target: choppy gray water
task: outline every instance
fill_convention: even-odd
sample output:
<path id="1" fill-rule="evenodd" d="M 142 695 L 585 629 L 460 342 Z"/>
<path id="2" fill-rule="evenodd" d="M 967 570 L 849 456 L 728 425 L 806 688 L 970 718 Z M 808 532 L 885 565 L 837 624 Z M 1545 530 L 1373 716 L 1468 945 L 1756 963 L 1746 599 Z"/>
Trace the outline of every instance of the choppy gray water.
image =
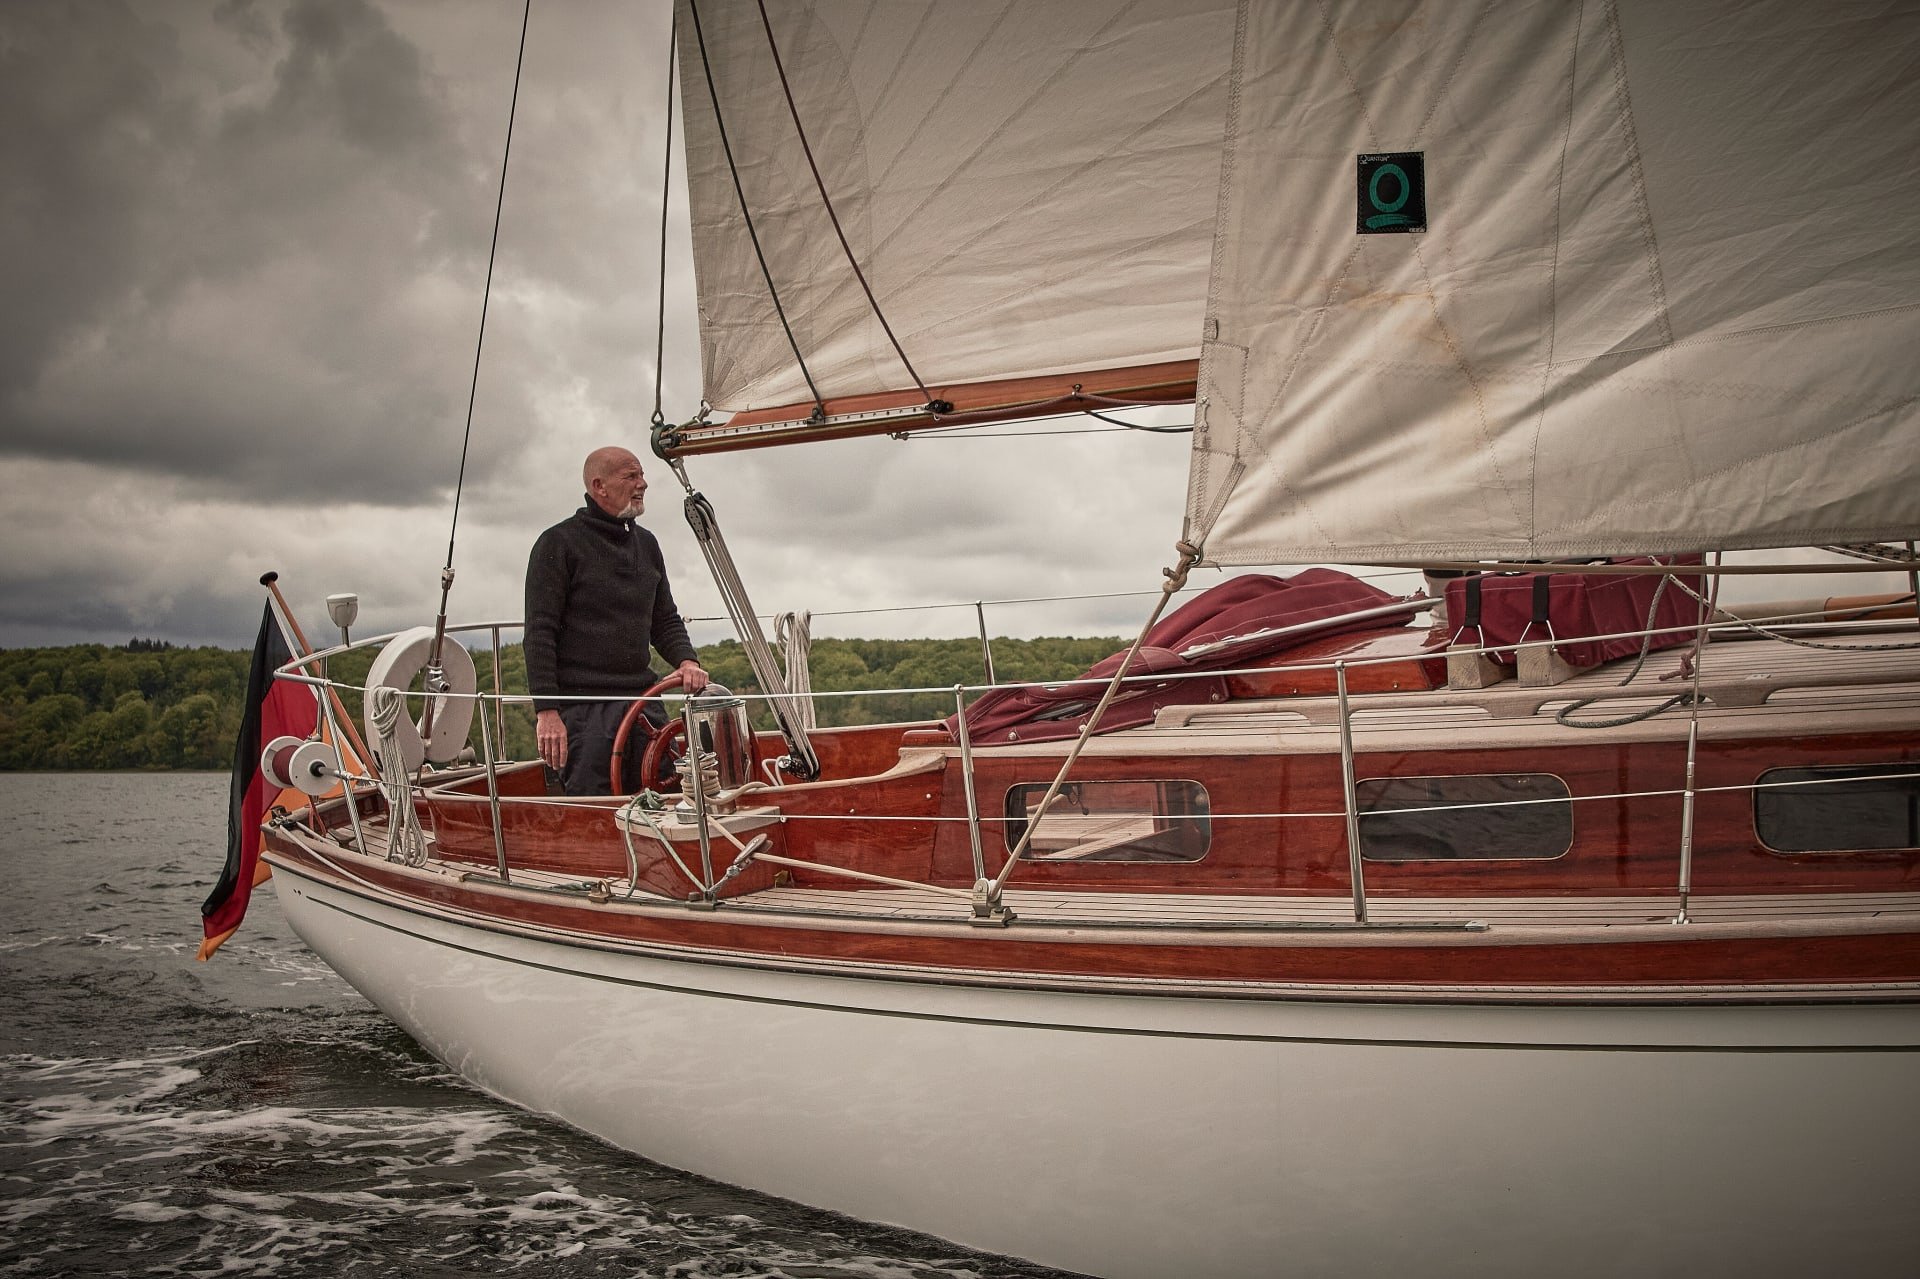
<path id="1" fill-rule="evenodd" d="M 245 926 L 209 964 L 196 962 L 200 907 L 224 855 L 227 778 L 215 775 L 0 775 L 0 1275 L 338 1275 L 711 1276 L 1045 1279 L 1058 1273 L 814 1210 L 679 1173 L 608 1146 L 562 1124 L 503 1106 L 453 1077 L 306 951 L 285 924 L 270 888 L 258 892 Z"/>

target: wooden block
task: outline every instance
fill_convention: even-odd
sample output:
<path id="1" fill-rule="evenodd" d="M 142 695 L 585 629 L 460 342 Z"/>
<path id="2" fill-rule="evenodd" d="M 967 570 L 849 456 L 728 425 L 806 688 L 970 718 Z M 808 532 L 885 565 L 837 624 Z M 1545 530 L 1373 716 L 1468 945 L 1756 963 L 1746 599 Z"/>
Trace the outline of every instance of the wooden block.
<path id="1" fill-rule="evenodd" d="M 1449 651 L 1446 655 L 1447 683 L 1450 689 L 1477 689 L 1487 687 L 1511 677 L 1512 670 L 1494 661 L 1483 653 L 1469 650 L 1463 651 Z"/>
<path id="2" fill-rule="evenodd" d="M 1576 667 L 1565 661 L 1552 647 L 1543 644 L 1535 646 L 1523 646 L 1518 649 L 1516 672 L 1521 687 L 1547 687 L 1559 684 L 1589 667 Z"/>

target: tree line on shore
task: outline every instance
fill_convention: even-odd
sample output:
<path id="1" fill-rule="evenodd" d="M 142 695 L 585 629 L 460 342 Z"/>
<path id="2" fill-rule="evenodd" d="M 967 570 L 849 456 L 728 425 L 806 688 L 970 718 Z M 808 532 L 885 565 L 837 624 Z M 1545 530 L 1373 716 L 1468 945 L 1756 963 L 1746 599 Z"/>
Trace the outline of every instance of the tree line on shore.
<path id="1" fill-rule="evenodd" d="M 230 768 L 242 715 L 250 653 L 137 639 L 124 646 L 88 645 L 0 650 L 0 771 Z M 953 713 L 953 685 L 977 686 L 986 682 L 977 640 L 874 640 L 823 638 L 813 640 L 809 668 L 814 692 L 863 694 L 822 697 L 815 703 L 821 726 L 938 719 Z M 1071 678 L 1121 646 L 1115 638 L 994 639 L 995 676 L 1002 684 Z M 719 683 L 741 694 L 760 692 L 740 643 L 732 639 L 700 648 L 702 663 Z M 369 648 L 335 658 L 328 677 L 346 686 L 342 701 L 350 716 L 360 715 L 359 689 L 374 654 Z M 533 755 L 532 712 L 522 704 L 506 710 L 506 756 L 525 759 Z M 510 694 L 526 691 L 525 666 L 519 644 L 503 645 L 499 655 L 500 686 Z M 495 663 L 490 649 L 473 654 L 481 692 L 493 691 Z M 758 707 L 753 717 L 765 726 L 772 722 Z"/>

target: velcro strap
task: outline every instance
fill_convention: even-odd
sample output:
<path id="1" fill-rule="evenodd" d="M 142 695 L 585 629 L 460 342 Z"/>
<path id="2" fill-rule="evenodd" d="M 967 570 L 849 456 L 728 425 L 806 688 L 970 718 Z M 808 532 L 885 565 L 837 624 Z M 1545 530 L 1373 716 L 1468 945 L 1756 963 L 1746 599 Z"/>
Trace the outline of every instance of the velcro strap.
<path id="1" fill-rule="evenodd" d="M 1534 575 L 1532 586 L 1532 611 L 1531 622 L 1545 625 L 1550 621 L 1551 583 L 1549 574 L 1542 573 Z"/>

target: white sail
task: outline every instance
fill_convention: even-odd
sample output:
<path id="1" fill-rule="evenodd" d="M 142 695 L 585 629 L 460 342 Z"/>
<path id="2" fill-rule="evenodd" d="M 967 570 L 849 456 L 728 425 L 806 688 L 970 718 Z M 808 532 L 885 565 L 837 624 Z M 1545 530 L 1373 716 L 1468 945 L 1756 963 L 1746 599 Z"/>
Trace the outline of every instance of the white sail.
<path id="1" fill-rule="evenodd" d="M 1197 358 L 1217 190 L 1233 17 L 1231 0 L 1004 0 L 992 4 L 897 0 L 814 0 L 766 6 L 801 122 L 850 245 L 907 355 L 930 385 Z M 705 0 L 680 2 L 678 23 L 706 398 L 725 411 L 811 401 L 811 394 L 776 313 L 741 212 L 706 83 L 709 68 L 751 218 L 796 342 L 821 396 L 849 396 L 913 387 L 845 258 L 801 146 L 754 0 Z"/>
<path id="2" fill-rule="evenodd" d="M 1914 537 L 1920 530 L 1920 17 L 1912 3 L 1812 0 L 1445 0 L 1246 0 L 1241 8 L 1188 509 L 1188 535 L 1221 564 L 1592 554 Z M 1424 160 L 1426 230 L 1360 231 L 1403 197 L 1397 175 L 1370 186 L 1359 157 L 1408 153 Z"/>

